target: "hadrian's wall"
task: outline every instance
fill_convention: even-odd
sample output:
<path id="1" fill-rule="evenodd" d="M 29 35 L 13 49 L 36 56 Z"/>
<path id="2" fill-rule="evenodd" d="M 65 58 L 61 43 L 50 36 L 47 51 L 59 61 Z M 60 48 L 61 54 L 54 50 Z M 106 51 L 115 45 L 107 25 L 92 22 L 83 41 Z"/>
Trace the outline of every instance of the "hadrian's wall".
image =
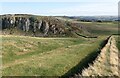
<path id="1" fill-rule="evenodd" d="M 89 65 L 89 67 L 83 70 L 81 75 L 84 76 L 119 76 L 118 63 L 119 63 L 118 60 L 118 50 L 116 46 L 116 42 L 114 36 L 111 36 L 108 41 L 108 42 L 105 46 L 101 51 L 101 52 L 94 62 L 93 61 L 93 65 Z"/>

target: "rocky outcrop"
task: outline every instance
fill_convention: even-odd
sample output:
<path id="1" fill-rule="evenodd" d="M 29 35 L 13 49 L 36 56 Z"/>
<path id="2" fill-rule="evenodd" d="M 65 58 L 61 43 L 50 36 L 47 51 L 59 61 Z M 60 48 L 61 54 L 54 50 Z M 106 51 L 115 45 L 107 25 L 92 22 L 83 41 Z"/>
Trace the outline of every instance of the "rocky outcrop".
<path id="1" fill-rule="evenodd" d="M 38 36 L 44 36 L 57 37 L 55 36 L 60 37 L 66 36 L 71 37 L 79 37 L 79 35 L 74 32 L 80 33 L 85 35 L 89 35 L 90 37 L 90 33 L 88 32 L 87 32 L 86 28 L 82 26 L 78 23 L 74 23 L 72 22 L 59 19 L 56 18 L 51 16 L 37 16 L 33 15 L 21 14 L 16 14 L 14 15 L 3 15 L 1 16 L 2 20 L 0 21 L 2 21 L 2 25 L 0 25 L 1 28 L 2 26 L 2 34 L 6 34 L 9 35 L 7 34 L 15 35 L 13 34 L 17 35 Z M 13 23 L 9 22 L 12 21 L 13 21 Z"/>
<path id="2" fill-rule="evenodd" d="M 43 18 L 39 19 L 38 19 L 34 17 L 15 17 L 15 20 L 11 19 L 14 17 L 8 16 L 10 17 L 5 16 L 3 17 L 2 18 L 2 26 L 3 34 L 7 34 L 3 32 L 5 31 L 3 30 L 7 29 L 7 30 L 11 29 L 9 33 L 13 34 L 15 34 L 10 32 L 15 28 L 24 31 L 25 35 L 26 35 L 30 32 L 32 32 L 34 36 L 39 36 L 37 35 L 42 36 L 57 35 L 63 35 L 64 33 L 64 28 L 63 28 L 61 23 L 61 26 L 58 26 L 60 22 L 58 24 L 57 22 L 50 19 Z M 14 23 L 11 23 L 11 21 L 14 21 Z M 12 27 L 13 25 L 14 27 L 14 28 Z M 42 35 L 39 35 L 40 34 Z"/>
<path id="3" fill-rule="evenodd" d="M 44 34 L 45 37 L 48 33 L 49 29 L 49 25 L 47 21 L 43 21 L 42 24 L 41 29 Z"/>

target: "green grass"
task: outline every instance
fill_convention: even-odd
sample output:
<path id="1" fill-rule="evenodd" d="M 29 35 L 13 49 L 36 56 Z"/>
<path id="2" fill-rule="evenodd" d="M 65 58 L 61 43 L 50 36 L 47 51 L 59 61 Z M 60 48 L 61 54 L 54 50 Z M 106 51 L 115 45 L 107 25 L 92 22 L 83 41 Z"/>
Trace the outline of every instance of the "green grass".
<path id="1" fill-rule="evenodd" d="M 117 37 L 116 38 L 116 43 L 118 44 L 116 44 L 120 52 L 120 36 L 119 36 Z"/>
<path id="2" fill-rule="evenodd" d="M 59 47 L 64 47 L 70 45 L 78 44 L 83 42 L 85 40 L 81 39 L 82 40 L 74 39 L 66 39 L 62 41 L 61 39 L 52 39 L 54 40 L 48 39 L 34 39 L 28 38 L 12 37 L 2 37 L 3 47 L 3 49 L 1 49 L 5 52 L 3 54 L 5 55 L 2 55 L 6 57 L 3 57 L 3 63 L 6 62 L 11 61 L 9 60 L 14 61 L 16 59 L 22 58 L 25 57 L 36 54 L 45 52 L 50 51 L 54 49 L 61 48 Z M 23 55 L 24 54 L 17 56 L 15 55 L 18 53 L 22 53 L 23 51 L 21 50 L 26 49 L 28 50 L 28 53 L 27 53 Z M 4 44 L 8 44 L 6 45 L 4 47 Z M 30 46 L 32 47 L 27 47 Z"/>
<path id="3" fill-rule="evenodd" d="M 20 37 L 2 37 L 2 41 L 3 47 L 2 45 L 3 54 L 2 52 L 3 62 L 3 68 L 2 72 L 3 76 L 11 76 L 9 75 L 16 76 L 35 76 L 33 75 L 42 76 L 61 76 L 63 75 L 75 66 L 81 61 L 88 55 L 96 51 L 100 48 L 100 45 L 106 37 L 100 37 L 97 39 L 91 39 L 73 38 L 62 38 L 64 39 L 59 38 L 55 38 L 51 39 L 47 38 L 38 38 Z M 20 50 L 27 49 L 27 52 L 22 51 Z M 28 45 L 30 46 L 32 47 L 28 47 Z"/>
<path id="4" fill-rule="evenodd" d="M 81 25 L 86 27 L 86 28 L 91 34 L 98 35 L 105 35 L 118 34 L 118 23 L 116 22 L 107 22 L 109 23 L 105 22 L 101 23 L 93 22 L 85 23 L 87 22 L 80 22 Z"/>
<path id="5" fill-rule="evenodd" d="M 72 19 L 65 18 L 57 17 L 67 21 L 77 23 L 81 24 L 79 25 L 83 27 L 83 31 L 85 31 L 84 28 L 92 35 L 99 35 L 97 36 L 101 35 L 105 35 L 118 34 L 118 22 L 100 22 L 102 23 L 96 22 L 88 22 L 76 21 Z M 82 34 L 85 35 L 86 35 L 86 33 Z"/>

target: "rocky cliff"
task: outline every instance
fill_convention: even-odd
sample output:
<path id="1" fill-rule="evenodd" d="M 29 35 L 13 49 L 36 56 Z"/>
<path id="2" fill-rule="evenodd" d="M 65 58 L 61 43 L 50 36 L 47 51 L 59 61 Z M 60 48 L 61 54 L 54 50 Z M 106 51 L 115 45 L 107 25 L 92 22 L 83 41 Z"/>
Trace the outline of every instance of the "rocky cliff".
<path id="1" fill-rule="evenodd" d="M 38 16 L 34 15 L 20 14 L 10 15 L 10 14 L 8 15 L 2 15 L 1 18 L 1 22 L 2 24 L 0 26 L 2 30 L 2 34 L 20 35 L 35 36 L 41 36 L 62 37 L 68 36 L 69 37 L 78 37 L 78 34 L 75 33 L 78 33 L 84 34 L 86 35 L 90 35 L 87 31 L 85 27 L 83 27 L 78 23 L 74 23 L 67 21 L 61 20 L 51 16 Z"/>

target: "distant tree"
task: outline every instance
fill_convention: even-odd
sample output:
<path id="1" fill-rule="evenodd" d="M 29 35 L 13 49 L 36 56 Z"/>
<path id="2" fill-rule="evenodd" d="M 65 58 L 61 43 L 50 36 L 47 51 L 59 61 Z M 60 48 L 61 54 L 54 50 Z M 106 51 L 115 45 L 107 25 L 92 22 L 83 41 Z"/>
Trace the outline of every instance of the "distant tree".
<path id="1" fill-rule="evenodd" d="M 101 20 L 97 20 L 97 22 L 103 22 Z"/>

